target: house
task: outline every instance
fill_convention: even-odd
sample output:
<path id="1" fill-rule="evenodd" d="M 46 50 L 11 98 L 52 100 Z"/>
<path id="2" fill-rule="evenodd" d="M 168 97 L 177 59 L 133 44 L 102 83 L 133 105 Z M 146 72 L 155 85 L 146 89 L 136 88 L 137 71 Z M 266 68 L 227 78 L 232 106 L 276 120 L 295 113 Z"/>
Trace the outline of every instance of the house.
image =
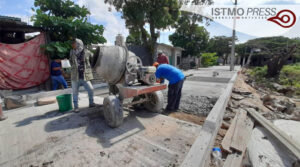
<path id="1" fill-rule="evenodd" d="M 155 61 L 157 58 L 157 54 L 160 49 L 167 57 L 168 55 L 169 61 L 169 63 L 174 66 L 178 68 L 181 63 L 182 59 L 182 51 L 185 49 L 178 47 L 176 47 L 162 43 L 158 43 L 156 46 L 155 55 Z"/>
<path id="2" fill-rule="evenodd" d="M 38 27 L 33 27 L 35 26 L 28 25 L 24 22 L 22 22 L 20 18 L 5 16 L 1 16 L 0 14 L 0 41 L 1 43 L 12 44 L 16 44 L 21 43 L 26 41 L 25 34 L 28 33 L 38 32 L 42 31 L 42 29 Z"/>

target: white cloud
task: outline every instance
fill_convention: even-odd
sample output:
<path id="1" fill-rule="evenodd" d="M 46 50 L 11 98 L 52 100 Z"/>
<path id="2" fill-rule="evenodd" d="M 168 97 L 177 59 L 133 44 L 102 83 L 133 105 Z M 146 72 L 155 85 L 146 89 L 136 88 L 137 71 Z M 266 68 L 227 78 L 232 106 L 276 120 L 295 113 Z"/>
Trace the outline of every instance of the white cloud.
<path id="1" fill-rule="evenodd" d="M 106 38 L 108 46 L 114 44 L 115 38 L 117 34 L 121 34 L 125 37 L 127 37 L 129 33 L 128 30 L 125 25 L 125 21 L 121 18 L 119 13 L 111 6 L 112 11 L 107 11 L 110 6 L 110 5 L 104 3 L 104 0 L 79 0 L 76 2 L 80 5 L 84 5 L 90 10 L 91 14 L 91 18 L 95 20 L 99 25 L 99 23 L 104 24 L 105 29 L 104 33 L 104 37 Z"/>
<path id="2" fill-rule="evenodd" d="M 300 37 L 300 32 L 299 31 L 300 27 L 300 23 L 299 20 L 296 24 L 291 30 L 284 34 L 282 35 L 290 38 Z M 299 16 L 298 21 L 300 18 Z"/>
<path id="3" fill-rule="evenodd" d="M 30 25 L 33 25 L 33 23 L 30 19 L 31 16 L 29 15 L 22 15 L 16 14 L 12 14 L 8 16 L 14 17 L 21 18 L 21 21 L 26 23 Z"/>
<path id="4" fill-rule="evenodd" d="M 248 6 L 257 5 L 269 4 L 271 3 L 273 4 L 278 3 L 282 4 L 287 3 L 300 3 L 300 0 L 237 0 L 238 5 L 250 5 Z M 233 4 L 235 0 L 218 0 L 213 3 L 216 5 L 228 5 Z"/>

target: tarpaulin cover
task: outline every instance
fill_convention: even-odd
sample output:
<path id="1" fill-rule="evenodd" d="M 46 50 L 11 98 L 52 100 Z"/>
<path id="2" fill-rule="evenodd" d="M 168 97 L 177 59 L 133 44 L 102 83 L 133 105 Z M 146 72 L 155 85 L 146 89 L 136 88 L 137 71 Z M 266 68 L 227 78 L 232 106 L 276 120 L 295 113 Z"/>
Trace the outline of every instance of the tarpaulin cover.
<path id="1" fill-rule="evenodd" d="M 45 36 L 42 32 L 40 35 L 31 40 L 24 43 L 16 44 L 8 44 L 0 43 L 0 77 L 6 82 L 0 82 L 0 89 L 23 89 L 33 87 L 38 85 L 44 82 L 49 78 L 50 74 L 49 69 L 48 58 L 44 55 L 42 49 L 41 51 L 40 45 L 45 43 Z"/>

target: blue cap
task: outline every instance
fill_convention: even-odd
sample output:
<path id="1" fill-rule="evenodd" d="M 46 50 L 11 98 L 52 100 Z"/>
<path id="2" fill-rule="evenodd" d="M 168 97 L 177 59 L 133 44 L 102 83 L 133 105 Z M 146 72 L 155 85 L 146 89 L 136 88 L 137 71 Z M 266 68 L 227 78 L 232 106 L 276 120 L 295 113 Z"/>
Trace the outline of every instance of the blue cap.
<path id="1" fill-rule="evenodd" d="M 212 151 L 217 151 L 221 152 L 221 149 L 217 147 L 216 147 L 212 149 L 214 150 Z"/>

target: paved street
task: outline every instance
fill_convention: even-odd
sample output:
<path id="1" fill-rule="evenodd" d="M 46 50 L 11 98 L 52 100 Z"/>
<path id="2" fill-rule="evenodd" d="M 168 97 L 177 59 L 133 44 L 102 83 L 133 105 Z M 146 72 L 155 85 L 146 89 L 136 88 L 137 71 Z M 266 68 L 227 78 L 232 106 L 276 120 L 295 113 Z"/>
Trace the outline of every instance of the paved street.
<path id="1" fill-rule="evenodd" d="M 124 123 L 120 128 L 111 129 L 107 126 L 102 115 L 102 106 L 91 109 L 87 108 L 88 104 L 87 94 L 83 91 L 80 95 L 80 102 L 81 112 L 77 114 L 70 112 L 63 114 L 58 112 L 58 105 L 54 104 L 38 107 L 32 106 L 27 108 L 17 109 L 6 113 L 8 120 L 0 122 L 0 166 L 40 166 L 44 163 L 52 164 L 52 166 L 168 166 L 179 165 L 183 160 L 197 136 L 201 128 L 201 126 L 179 120 L 163 115 L 146 112 L 145 111 L 133 112 L 126 109 Z M 194 78 L 186 80 L 183 90 L 183 97 L 192 95 L 218 97 L 222 92 L 226 86 L 226 82 L 222 82 L 213 80 L 207 81 L 214 70 L 218 70 L 220 74 L 218 77 L 223 78 L 230 78 L 234 72 L 224 71 L 224 67 L 214 67 L 213 68 L 185 71 L 194 74 Z M 95 103 L 102 105 L 103 97 L 107 95 L 107 89 L 99 88 L 95 90 Z M 203 78 L 207 80 L 197 80 L 197 77 Z"/>

